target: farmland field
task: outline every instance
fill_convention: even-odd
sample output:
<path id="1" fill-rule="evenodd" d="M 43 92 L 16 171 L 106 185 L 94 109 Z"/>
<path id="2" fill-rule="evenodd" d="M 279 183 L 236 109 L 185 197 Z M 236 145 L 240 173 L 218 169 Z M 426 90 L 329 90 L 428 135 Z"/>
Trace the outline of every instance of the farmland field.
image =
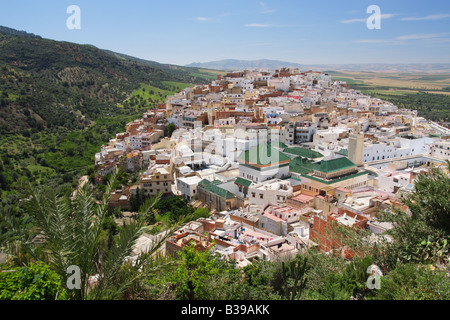
<path id="1" fill-rule="evenodd" d="M 436 74 L 402 73 L 386 73 L 364 72 L 349 72 L 331 71 L 330 73 L 334 80 L 340 80 L 345 81 L 354 88 L 363 91 L 382 91 L 389 94 L 396 94 L 395 91 L 400 91 L 400 94 L 407 93 L 425 92 L 439 94 L 449 94 L 450 90 L 450 74 Z"/>

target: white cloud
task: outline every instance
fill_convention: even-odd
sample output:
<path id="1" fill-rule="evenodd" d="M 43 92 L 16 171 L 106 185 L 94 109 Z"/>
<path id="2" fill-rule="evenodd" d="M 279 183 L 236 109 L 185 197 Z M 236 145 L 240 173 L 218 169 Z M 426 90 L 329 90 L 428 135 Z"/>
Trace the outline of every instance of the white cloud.
<path id="1" fill-rule="evenodd" d="M 398 45 L 410 43 L 414 41 L 421 41 L 426 44 L 433 43 L 442 43 L 449 42 L 450 39 L 444 37 L 448 35 L 448 33 L 431 33 L 429 34 L 415 34 L 399 36 L 391 39 L 370 39 L 354 40 L 353 43 L 376 44 L 387 44 Z"/>
<path id="2" fill-rule="evenodd" d="M 390 43 L 394 43 L 395 41 L 388 39 L 364 39 L 360 40 L 355 40 L 352 42 L 357 43 L 381 44 Z"/>
<path id="3" fill-rule="evenodd" d="M 447 33 L 436 33 L 432 34 L 415 34 L 402 36 L 396 37 L 396 39 L 401 40 L 424 40 L 441 38 L 447 35 Z"/>
<path id="4" fill-rule="evenodd" d="M 406 17 L 401 19 L 401 20 L 406 21 L 414 21 L 433 20 L 439 20 L 441 19 L 450 18 L 450 14 L 436 14 L 434 15 L 430 15 L 423 17 Z"/>
<path id="5" fill-rule="evenodd" d="M 200 22 L 205 22 L 213 20 L 211 19 L 213 18 L 205 17 L 197 17 L 192 20 L 194 20 Z"/>
<path id="6" fill-rule="evenodd" d="M 261 14 L 262 13 L 266 14 L 269 13 L 273 13 L 277 11 L 272 9 L 271 9 L 266 5 L 267 4 L 263 2 L 259 2 L 259 4 L 262 8 Z"/>
<path id="7" fill-rule="evenodd" d="M 266 24 L 260 24 L 255 23 L 251 24 L 246 24 L 243 26 L 247 27 L 251 27 L 262 28 L 269 27 L 272 25 Z"/>
<path id="8" fill-rule="evenodd" d="M 190 20 L 200 22 L 206 22 L 213 21 L 213 18 L 205 17 L 195 17 L 197 18 L 188 19 Z"/>
<path id="9" fill-rule="evenodd" d="M 340 22 L 345 24 L 357 22 L 366 22 L 367 20 L 370 16 L 366 17 L 368 18 L 360 18 L 345 20 L 340 21 Z M 384 19 L 388 19 L 396 16 L 399 14 L 381 14 L 380 16 L 382 20 Z"/>

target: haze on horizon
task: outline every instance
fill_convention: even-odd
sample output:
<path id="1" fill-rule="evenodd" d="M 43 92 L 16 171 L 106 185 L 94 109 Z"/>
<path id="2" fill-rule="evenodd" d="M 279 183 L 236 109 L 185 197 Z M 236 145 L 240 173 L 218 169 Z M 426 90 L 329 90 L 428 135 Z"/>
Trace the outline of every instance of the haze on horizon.
<path id="1" fill-rule="evenodd" d="M 256 0 L 218 2 L 197 0 L 189 1 L 127 1 L 45 0 L 41 1 L 23 0 L 9 1 L 1 0 L 0 25 L 36 34 L 49 39 L 91 45 L 148 60 L 179 65 L 228 59 L 252 60 L 271 59 L 303 64 L 426 63 L 450 63 L 450 3 L 436 0 L 425 1 L 348 0 L 343 2 L 331 1 L 314 2 L 287 0 L 278 1 Z M 366 9 L 371 5 L 379 6 L 382 14 L 381 29 L 369 30 L 365 22 L 369 16 Z M 81 30 L 69 30 L 65 23 L 70 15 L 66 11 L 71 4 L 81 8 Z"/>

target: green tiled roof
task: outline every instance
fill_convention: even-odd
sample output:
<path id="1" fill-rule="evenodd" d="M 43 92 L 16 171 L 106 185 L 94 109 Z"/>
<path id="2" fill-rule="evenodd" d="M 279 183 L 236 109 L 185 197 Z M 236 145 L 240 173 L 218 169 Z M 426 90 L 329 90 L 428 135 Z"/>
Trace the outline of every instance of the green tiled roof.
<path id="1" fill-rule="evenodd" d="M 285 153 L 286 153 L 307 158 L 310 159 L 320 158 L 324 156 L 321 153 L 311 150 L 304 148 L 298 147 L 294 147 L 292 148 L 286 148 L 282 151 Z"/>
<path id="2" fill-rule="evenodd" d="M 248 188 L 252 183 L 252 181 L 239 177 L 235 180 L 235 184 L 246 187 Z"/>
<path id="3" fill-rule="evenodd" d="M 198 185 L 202 188 L 220 197 L 227 199 L 231 199 L 235 197 L 232 193 L 222 188 L 221 188 L 217 185 L 221 182 L 217 180 L 213 182 L 212 182 L 206 179 L 203 179 L 205 180 L 200 181 Z"/>
<path id="4" fill-rule="evenodd" d="M 271 164 L 275 165 L 281 162 L 290 160 L 291 158 L 284 154 L 280 152 L 276 149 L 270 144 L 260 144 L 254 147 L 247 151 L 241 153 L 238 159 L 244 161 L 250 165 L 267 165 Z"/>
<path id="5" fill-rule="evenodd" d="M 314 162 L 311 160 L 300 157 L 298 157 L 291 160 L 290 165 L 290 171 L 301 174 L 306 174 L 311 172 L 315 170 L 323 172 L 328 173 L 353 167 L 357 166 L 347 158 L 343 157 L 329 160 L 323 160 L 319 162 Z"/>
<path id="6" fill-rule="evenodd" d="M 285 143 L 279 142 L 273 142 L 270 144 L 274 147 L 284 149 L 288 147 Z"/>
<path id="7" fill-rule="evenodd" d="M 310 175 L 314 170 L 328 173 L 352 167 L 356 167 L 356 165 L 345 157 L 329 160 L 317 162 L 307 159 L 300 157 L 298 157 L 291 160 L 290 165 L 290 172 L 293 172 L 299 174 L 304 177 L 313 180 L 326 184 L 331 184 L 364 175 L 369 174 L 369 171 L 363 171 L 337 178 L 337 179 L 326 180 Z"/>
<path id="8" fill-rule="evenodd" d="M 342 157 L 340 158 L 328 160 L 324 160 L 320 161 L 318 165 L 315 169 L 316 170 L 321 171 L 319 172 L 329 173 L 349 168 L 354 167 L 356 167 L 356 165 L 346 157 Z"/>
<path id="9" fill-rule="evenodd" d="M 316 166 L 316 164 L 312 161 L 308 159 L 300 157 L 298 157 L 291 160 L 289 167 L 290 172 L 292 172 L 300 174 L 305 174 L 310 172 L 313 171 Z"/>
<path id="10" fill-rule="evenodd" d="M 359 172 L 351 175 L 346 176 L 336 179 L 328 180 L 324 180 L 317 177 L 311 176 L 306 174 L 302 174 L 302 176 L 308 179 L 314 180 L 328 185 L 331 184 L 347 180 L 353 178 L 369 174 L 369 172 L 364 170 L 364 171 Z"/>
<path id="11" fill-rule="evenodd" d="M 348 156 L 348 149 L 342 149 L 339 151 L 335 153 L 345 156 Z"/>

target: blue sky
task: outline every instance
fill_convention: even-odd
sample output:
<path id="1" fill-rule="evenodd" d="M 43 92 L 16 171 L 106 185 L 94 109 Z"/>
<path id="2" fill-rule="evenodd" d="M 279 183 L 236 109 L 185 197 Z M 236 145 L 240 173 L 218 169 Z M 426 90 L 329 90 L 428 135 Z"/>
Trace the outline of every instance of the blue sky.
<path id="1" fill-rule="evenodd" d="M 376 63 L 450 63 L 450 0 L 409 1 L 361 0 L 322 0 L 318 1 L 290 0 L 273 1 L 233 0 L 221 1 L 213 0 L 167 1 L 139 0 L 88 0 L 0 0 L 0 25 L 38 34 L 45 38 L 94 45 L 103 49 L 107 49 L 154 61 L 183 65 L 193 62 L 203 62 L 224 59 L 274 59 L 307 64 Z M 66 26 L 66 21 L 70 16 L 66 11 L 69 5 L 78 5 L 81 10 L 81 30 L 69 30 Z M 365 22 L 369 16 L 366 9 L 371 5 L 377 5 L 381 10 L 381 29 L 369 30 Z"/>

